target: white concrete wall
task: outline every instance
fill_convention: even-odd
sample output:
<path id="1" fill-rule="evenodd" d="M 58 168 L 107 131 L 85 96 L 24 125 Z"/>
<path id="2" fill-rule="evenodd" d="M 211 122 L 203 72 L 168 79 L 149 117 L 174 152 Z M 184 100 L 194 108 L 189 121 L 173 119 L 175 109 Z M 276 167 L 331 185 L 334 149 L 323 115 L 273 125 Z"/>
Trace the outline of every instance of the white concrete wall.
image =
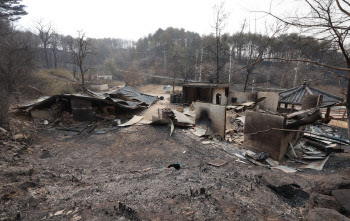
<path id="1" fill-rule="evenodd" d="M 279 93 L 275 92 L 258 92 L 258 99 L 262 97 L 266 97 L 266 99 L 261 102 L 260 102 L 257 104 L 261 109 L 266 110 L 272 111 L 276 112 L 277 110 L 278 105 L 279 101 Z"/>
<path id="2" fill-rule="evenodd" d="M 108 84 L 104 84 L 100 85 L 91 85 L 91 89 L 92 88 L 96 90 L 105 91 L 103 90 L 108 90 L 109 88 Z"/>
<path id="3" fill-rule="evenodd" d="M 103 80 L 112 80 L 112 75 L 102 75 L 98 76 L 98 79 Z"/>
<path id="4" fill-rule="evenodd" d="M 228 101 L 228 97 L 225 96 L 225 88 L 214 88 L 213 91 L 213 95 L 212 93 L 213 98 L 213 102 L 211 103 L 216 104 L 216 94 L 219 94 L 217 93 L 221 94 L 221 101 L 220 105 L 227 105 Z"/>

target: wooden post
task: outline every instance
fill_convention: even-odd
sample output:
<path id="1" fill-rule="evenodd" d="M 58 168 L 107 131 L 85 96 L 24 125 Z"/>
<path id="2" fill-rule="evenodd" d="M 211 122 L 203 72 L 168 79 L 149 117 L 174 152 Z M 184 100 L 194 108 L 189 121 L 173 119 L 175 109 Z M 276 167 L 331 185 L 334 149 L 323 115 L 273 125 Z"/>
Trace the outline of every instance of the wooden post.
<path id="1" fill-rule="evenodd" d="M 329 118 L 330 116 L 331 107 L 328 107 L 326 113 L 325 118 Z"/>

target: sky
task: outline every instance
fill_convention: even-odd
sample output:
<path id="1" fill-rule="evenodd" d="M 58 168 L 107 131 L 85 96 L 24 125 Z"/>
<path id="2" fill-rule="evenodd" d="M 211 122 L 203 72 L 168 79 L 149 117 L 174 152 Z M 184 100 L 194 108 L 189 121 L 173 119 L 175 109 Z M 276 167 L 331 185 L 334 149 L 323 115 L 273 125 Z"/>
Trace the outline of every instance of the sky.
<path id="1" fill-rule="evenodd" d="M 18 27 L 25 30 L 34 30 L 35 23 L 40 20 L 47 22 L 51 22 L 56 32 L 62 34 L 76 36 L 78 30 L 83 30 L 88 37 L 101 38 L 120 38 L 128 40 L 136 40 L 156 31 L 159 28 L 166 29 L 167 27 L 182 28 L 189 31 L 193 31 L 203 35 L 213 32 L 212 28 L 213 20 L 213 9 L 214 5 L 219 4 L 222 0 L 97 0 L 23 0 L 22 4 L 27 5 L 26 10 L 28 14 L 20 19 L 17 23 Z M 238 32 L 245 19 L 247 23 L 247 29 L 251 28 L 251 31 L 264 32 L 266 22 L 272 25 L 275 21 L 261 13 L 256 13 L 253 11 L 270 11 L 280 15 L 284 15 L 298 9 L 301 0 L 225 0 L 225 10 L 230 13 L 225 30 L 228 33 Z"/>

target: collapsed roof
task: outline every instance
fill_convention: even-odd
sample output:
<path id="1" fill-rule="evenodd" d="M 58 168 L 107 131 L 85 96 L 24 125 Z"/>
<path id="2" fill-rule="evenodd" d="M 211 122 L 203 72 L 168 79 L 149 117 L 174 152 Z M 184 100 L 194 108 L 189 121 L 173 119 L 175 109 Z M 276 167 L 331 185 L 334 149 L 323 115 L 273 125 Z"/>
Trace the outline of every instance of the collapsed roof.
<path id="1" fill-rule="evenodd" d="M 98 102 L 101 102 L 107 105 L 113 105 L 121 108 L 128 109 L 137 109 L 142 107 L 146 107 L 150 105 L 157 100 L 157 97 L 140 93 L 135 90 L 134 88 L 130 87 L 126 87 L 126 89 L 122 88 L 115 92 L 107 93 L 99 93 L 86 89 L 83 94 L 69 94 L 57 95 L 42 97 L 37 100 L 18 107 L 16 109 L 23 109 L 44 108 L 50 106 L 58 100 L 67 100 L 72 98 L 76 98 Z M 115 97 L 122 93 L 125 97 Z"/>
<path id="2" fill-rule="evenodd" d="M 124 87 L 116 91 L 109 94 L 110 97 L 112 97 L 112 99 L 119 98 L 125 100 L 136 102 L 144 103 L 148 105 L 149 106 L 150 105 L 157 100 L 157 97 L 141 93 L 137 91 L 134 88 L 127 86 Z"/>

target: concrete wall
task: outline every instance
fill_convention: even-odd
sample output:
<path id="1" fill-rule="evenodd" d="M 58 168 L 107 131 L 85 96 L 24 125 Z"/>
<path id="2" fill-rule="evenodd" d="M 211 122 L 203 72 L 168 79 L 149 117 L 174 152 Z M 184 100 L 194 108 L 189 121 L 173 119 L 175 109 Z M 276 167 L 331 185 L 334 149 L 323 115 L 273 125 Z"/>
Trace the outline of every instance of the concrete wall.
<path id="1" fill-rule="evenodd" d="M 216 97 L 217 94 L 221 94 L 221 100 L 220 105 L 227 105 L 228 99 L 228 98 L 225 93 L 225 88 L 214 88 L 213 91 L 213 99 L 212 103 L 215 104 L 217 104 Z"/>
<path id="2" fill-rule="evenodd" d="M 272 128 L 276 128 L 283 129 L 285 125 L 285 118 L 281 116 L 273 115 L 269 114 L 265 114 L 258 112 L 246 111 L 245 123 L 244 128 L 244 139 L 243 148 L 250 149 L 259 152 L 269 152 L 271 158 L 275 160 L 281 160 L 284 156 L 288 149 L 289 143 L 295 144 L 299 138 L 300 134 L 299 132 L 293 132 L 273 130 L 268 130 Z"/>
<path id="3" fill-rule="evenodd" d="M 302 105 L 301 109 L 303 110 L 317 107 L 318 106 L 320 101 L 322 101 L 322 95 L 305 95 L 302 101 Z"/>
<path id="4" fill-rule="evenodd" d="M 91 89 L 92 88 L 96 90 L 105 91 L 103 90 L 108 90 L 109 88 L 108 84 L 104 84 L 100 85 L 91 85 Z"/>
<path id="5" fill-rule="evenodd" d="M 226 119 L 226 106 L 216 105 L 215 105 L 208 103 L 196 102 L 195 105 L 195 109 L 196 115 L 195 119 L 196 127 L 200 127 L 204 129 L 207 129 L 207 133 L 208 135 L 213 134 L 217 134 L 223 137 L 223 139 L 225 135 Z"/>
<path id="6" fill-rule="evenodd" d="M 256 93 L 242 92 L 234 91 L 230 91 L 228 97 L 228 103 L 226 104 L 231 105 L 236 103 L 239 104 L 247 102 L 255 102 L 256 100 Z M 233 103 L 232 100 L 232 98 L 236 98 L 237 100 L 237 101 Z"/>
<path id="7" fill-rule="evenodd" d="M 101 80 L 112 80 L 112 75 L 99 75 L 97 78 Z"/>
<path id="8" fill-rule="evenodd" d="M 257 97 L 258 99 L 262 97 L 266 97 L 266 99 L 262 101 L 257 104 L 258 105 L 260 109 L 272 111 L 277 112 L 278 105 L 279 101 L 279 93 L 275 92 L 258 92 Z"/>

